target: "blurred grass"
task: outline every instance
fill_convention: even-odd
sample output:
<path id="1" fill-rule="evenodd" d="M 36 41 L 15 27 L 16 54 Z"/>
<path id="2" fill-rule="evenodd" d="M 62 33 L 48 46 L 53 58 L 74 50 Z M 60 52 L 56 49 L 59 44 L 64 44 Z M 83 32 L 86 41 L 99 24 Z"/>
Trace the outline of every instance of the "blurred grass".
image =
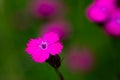
<path id="1" fill-rule="evenodd" d="M 58 80 L 58 77 L 53 69 L 46 63 L 41 64 L 35 63 L 31 60 L 31 59 L 24 51 L 26 43 L 31 37 L 37 37 L 38 29 L 43 23 L 43 21 L 39 20 L 35 20 L 31 18 L 29 18 L 27 29 L 23 30 L 18 30 L 16 25 L 15 27 L 14 23 L 16 23 L 13 19 L 15 13 L 18 12 L 24 13 L 24 11 L 26 8 L 27 0 L 0 0 L 0 49 L 0 80 Z M 70 22 L 72 25 L 73 30 L 73 34 L 71 34 L 71 38 L 67 41 L 65 41 L 65 43 L 64 47 L 67 49 L 71 44 L 76 43 L 80 45 L 86 45 L 90 47 L 95 53 L 97 59 L 96 61 L 97 63 L 95 69 L 90 73 L 86 75 L 84 75 L 80 73 L 76 74 L 72 74 L 65 66 L 65 64 L 62 65 L 60 69 L 63 74 L 65 78 L 65 80 L 111 80 L 117 80 L 116 77 L 116 68 L 118 67 L 117 71 L 120 67 L 114 65 L 119 64 L 120 59 L 118 59 L 118 63 L 114 62 L 114 60 L 110 58 L 113 56 L 111 55 L 120 56 L 120 54 L 115 54 L 120 52 L 119 51 L 119 50 L 114 53 L 111 41 L 111 38 L 106 35 L 103 31 L 101 27 L 100 27 L 95 24 L 88 21 L 85 15 L 85 10 L 88 5 L 93 1 L 89 0 L 82 1 L 78 0 L 63 0 L 64 3 L 68 6 L 69 10 L 67 17 Z M 64 57 L 66 51 L 65 51 L 60 55 Z M 118 50 L 120 48 L 119 44 L 118 46 Z M 120 43 L 120 41 L 117 42 Z"/>

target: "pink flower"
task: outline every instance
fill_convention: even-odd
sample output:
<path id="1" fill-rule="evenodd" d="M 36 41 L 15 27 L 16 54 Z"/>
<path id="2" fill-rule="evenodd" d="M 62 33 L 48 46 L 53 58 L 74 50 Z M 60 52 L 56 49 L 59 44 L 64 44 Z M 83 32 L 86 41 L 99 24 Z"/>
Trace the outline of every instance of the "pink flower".
<path id="1" fill-rule="evenodd" d="M 58 13 L 59 13 L 60 8 L 60 4 L 55 0 L 33 0 L 33 2 L 31 2 L 30 6 L 30 10 L 34 17 L 35 16 L 37 18 L 46 18 L 51 17 L 57 14 Z"/>
<path id="2" fill-rule="evenodd" d="M 76 47 L 71 48 L 73 49 L 68 49 L 70 50 L 68 55 L 67 53 L 66 60 L 67 62 L 66 63 L 69 69 L 74 72 L 78 72 L 79 71 L 84 72 L 88 71 L 92 68 L 94 60 L 93 62 L 93 56 L 89 51 L 88 49 L 83 49 L 83 50 Z"/>
<path id="3" fill-rule="evenodd" d="M 115 0 L 97 0 L 95 1 L 88 7 L 86 12 L 87 16 L 88 19 L 93 22 L 102 22 L 107 20 L 110 14 L 114 9 L 115 5 L 114 6 Z"/>
<path id="4" fill-rule="evenodd" d="M 32 56 L 32 58 L 35 62 L 39 62 L 40 63 L 44 62 L 48 59 L 50 55 L 56 55 L 61 53 L 59 52 L 61 52 L 63 47 L 61 43 L 59 41 L 59 37 L 56 33 L 50 32 L 46 34 L 44 34 L 43 38 L 37 37 L 39 38 L 33 39 L 29 39 L 31 40 L 27 43 L 27 47 L 25 51 Z"/>
<path id="5" fill-rule="evenodd" d="M 104 28 L 107 34 L 117 37 L 120 37 L 120 10 L 115 10 L 112 14 L 109 21 L 106 23 L 105 28 Z"/>
<path id="6" fill-rule="evenodd" d="M 43 32 L 38 34 L 43 34 L 47 32 L 53 32 L 57 33 L 60 37 L 60 38 L 65 39 L 69 37 L 69 33 L 71 32 L 70 26 L 71 25 L 66 22 L 62 21 L 52 21 L 54 22 L 50 22 L 44 25 L 43 24 L 42 30 L 41 28 L 39 32 Z"/>

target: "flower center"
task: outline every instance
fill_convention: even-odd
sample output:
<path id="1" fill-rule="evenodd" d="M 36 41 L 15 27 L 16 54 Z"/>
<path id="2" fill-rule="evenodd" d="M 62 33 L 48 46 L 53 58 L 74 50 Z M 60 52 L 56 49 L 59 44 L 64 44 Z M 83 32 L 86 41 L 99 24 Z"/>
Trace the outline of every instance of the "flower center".
<path id="1" fill-rule="evenodd" d="M 45 49 L 46 48 L 46 44 L 42 44 L 42 48 Z"/>
<path id="2" fill-rule="evenodd" d="M 47 49 L 47 43 L 46 42 L 42 42 L 42 45 L 41 43 L 40 48 L 44 50 Z"/>

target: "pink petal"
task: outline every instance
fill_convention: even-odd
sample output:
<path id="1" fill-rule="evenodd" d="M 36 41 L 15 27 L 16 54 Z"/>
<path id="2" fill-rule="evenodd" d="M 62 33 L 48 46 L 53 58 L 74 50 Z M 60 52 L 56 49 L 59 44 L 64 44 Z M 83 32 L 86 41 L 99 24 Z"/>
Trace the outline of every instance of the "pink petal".
<path id="1" fill-rule="evenodd" d="M 105 9 L 100 7 L 101 6 L 97 6 L 92 4 L 87 10 L 87 15 L 88 19 L 92 21 L 99 22 L 106 20 L 106 19 L 108 15 L 107 11 L 102 9 Z"/>
<path id="2" fill-rule="evenodd" d="M 28 43 L 27 42 L 27 47 L 33 46 L 31 47 L 36 46 L 37 46 L 41 43 L 42 39 L 40 38 L 36 38 L 38 39 L 30 39 Z"/>
<path id="3" fill-rule="evenodd" d="M 58 34 L 52 32 L 48 32 L 50 33 L 45 34 L 43 40 L 48 42 L 48 44 L 51 44 L 56 42 L 60 39 L 59 38 Z"/>
<path id="4" fill-rule="evenodd" d="M 36 53 L 36 51 L 37 51 L 41 48 L 37 47 L 27 47 L 25 50 L 27 53 L 31 55 L 32 54 Z"/>
<path id="5" fill-rule="evenodd" d="M 27 44 L 27 48 L 24 50 L 29 54 L 35 54 L 33 53 L 37 50 L 39 50 L 39 46 L 42 40 L 39 38 L 35 39 L 30 39 L 28 43 Z"/>
<path id="6" fill-rule="evenodd" d="M 51 45 L 50 45 L 48 49 L 49 53 L 52 55 L 60 54 L 61 52 L 63 47 L 61 43 L 56 43 Z"/>
<path id="7" fill-rule="evenodd" d="M 106 28 L 104 28 L 106 33 L 111 35 L 112 36 L 116 36 L 117 37 L 118 36 L 119 38 L 120 34 L 120 24 L 119 24 L 114 21 L 110 21 L 112 22 L 107 23 L 105 27 Z"/>
<path id="8" fill-rule="evenodd" d="M 27 47 L 25 50 L 27 53 L 31 55 L 32 53 L 33 55 L 36 49 L 35 47 Z"/>
<path id="9" fill-rule="evenodd" d="M 49 53 L 45 50 L 38 50 L 40 51 L 35 51 L 37 52 L 32 55 L 32 59 L 36 62 L 41 63 L 45 62 L 49 57 Z"/>

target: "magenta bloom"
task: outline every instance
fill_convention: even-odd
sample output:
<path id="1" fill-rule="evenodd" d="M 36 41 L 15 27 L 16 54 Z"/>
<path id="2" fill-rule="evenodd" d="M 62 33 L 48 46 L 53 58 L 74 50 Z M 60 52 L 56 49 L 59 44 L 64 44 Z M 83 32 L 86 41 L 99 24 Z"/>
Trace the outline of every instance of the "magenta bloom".
<path id="1" fill-rule="evenodd" d="M 53 0 L 36 0 L 32 2 L 30 6 L 32 6 L 30 8 L 31 12 L 33 15 L 34 16 L 38 18 L 42 17 L 43 18 L 51 17 L 57 14 L 57 13 L 60 9 L 60 5 L 57 1 Z"/>
<path id="2" fill-rule="evenodd" d="M 50 55 L 56 55 L 61 53 L 63 47 L 61 43 L 59 41 L 59 37 L 56 33 L 50 32 L 46 34 L 44 34 L 43 38 L 37 37 L 39 38 L 33 39 L 29 39 L 31 40 L 27 43 L 27 47 L 25 51 L 32 56 L 32 58 L 35 62 L 39 62 L 40 63 L 44 62 L 48 59 Z"/>
<path id="3" fill-rule="evenodd" d="M 84 72 L 88 71 L 92 68 L 93 64 L 93 56 L 87 49 L 81 50 L 83 49 L 79 49 L 75 47 L 71 49 L 69 49 L 70 51 L 68 55 L 66 57 L 67 62 L 66 63 L 68 67 L 71 71 L 78 72 L 79 71 Z"/>
<path id="4" fill-rule="evenodd" d="M 112 11 L 113 9 L 114 11 L 114 6 L 115 0 L 97 0 L 93 2 L 87 9 L 86 13 L 89 20 L 93 22 L 102 22 L 108 19 L 109 16 Z"/>
<path id="5" fill-rule="evenodd" d="M 66 23 L 68 22 L 60 21 L 55 21 L 48 23 L 44 25 L 43 24 L 42 30 L 41 28 L 39 32 L 43 32 L 39 34 L 43 34 L 47 32 L 48 33 L 49 32 L 53 32 L 57 33 L 60 37 L 61 38 L 63 39 L 68 38 L 70 32 L 71 32 L 70 28 L 70 24 Z"/>
<path id="6" fill-rule="evenodd" d="M 109 21 L 106 23 L 105 28 L 106 33 L 113 36 L 118 37 L 120 37 L 120 10 L 117 10 L 113 12 L 111 16 Z"/>

